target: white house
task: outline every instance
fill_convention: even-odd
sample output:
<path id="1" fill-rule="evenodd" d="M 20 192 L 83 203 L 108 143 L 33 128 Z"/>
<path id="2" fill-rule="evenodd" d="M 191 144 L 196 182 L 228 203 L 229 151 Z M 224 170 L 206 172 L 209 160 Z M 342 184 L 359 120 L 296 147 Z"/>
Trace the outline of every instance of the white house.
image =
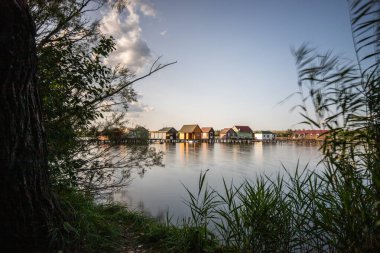
<path id="1" fill-rule="evenodd" d="M 177 131 L 175 128 L 171 127 L 165 127 L 157 131 L 150 131 L 149 133 L 149 137 L 150 139 L 163 140 L 167 139 L 170 140 L 174 140 L 176 139 Z"/>
<path id="2" fill-rule="evenodd" d="M 256 131 L 254 135 L 256 140 L 266 141 L 269 140 L 274 140 L 276 138 L 276 134 L 270 131 Z"/>

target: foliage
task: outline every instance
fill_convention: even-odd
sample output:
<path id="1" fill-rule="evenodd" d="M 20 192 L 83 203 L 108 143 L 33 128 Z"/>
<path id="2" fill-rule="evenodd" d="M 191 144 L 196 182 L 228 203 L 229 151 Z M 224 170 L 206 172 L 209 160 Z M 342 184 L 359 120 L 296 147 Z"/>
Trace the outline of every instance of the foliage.
<path id="1" fill-rule="evenodd" d="M 97 25 L 97 20 L 90 20 L 85 17 L 86 13 L 98 10 L 107 3 L 108 0 L 53 0 L 49 1 L 39 0 L 29 0 L 28 2 L 36 28 L 36 36 L 37 48 L 38 50 L 49 44 L 53 44 L 64 40 L 68 40 L 73 43 L 92 37 L 99 32 L 95 29 Z"/>
<path id="2" fill-rule="evenodd" d="M 275 133 L 277 137 L 291 137 L 293 134 L 293 130 L 291 129 L 286 129 L 288 130 L 280 131 L 274 131 L 274 133 Z"/>
<path id="3" fill-rule="evenodd" d="M 159 222 L 155 219 L 149 218 L 138 212 L 130 210 L 124 206 L 116 204 L 106 204 L 96 203 L 89 197 L 80 192 L 66 189 L 62 189 L 59 193 L 61 203 L 66 212 L 71 214 L 70 218 L 65 223 L 63 229 L 52 231 L 53 239 L 56 240 L 60 237 L 65 244 L 61 247 L 69 252 L 73 251 L 72 245 L 79 245 L 78 252 L 128 252 L 131 250 L 144 250 L 148 252 L 202 252 L 196 251 L 197 247 L 195 239 L 198 234 L 198 230 L 193 227 L 185 225 L 181 227 Z"/>
<path id="4" fill-rule="evenodd" d="M 246 181 L 237 186 L 224 184 L 224 192 L 217 193 L 206 184 L 206 173 L 202 173 L 199 178 L 199 186 L 196 194 L 189 193 L 190 197 L 187 203 L 191 209 L 192 217 L 182 220 L 180 224 L 172 224 L 168 217 L 166 223 L 162 223 L 138 213 L 131 211 L 124 207 L 113 204 L 96 204 L 92 199 L 78 192 L 65 190 L 59 194 L 64 202 L 63 207 L 74 214 L 64 226 L 64 230 L 52 234 L 64 237 L 66 244 L 79 244 L 82 252 L 118 252 L 124 248 L 141 248 L 157 252 L 376 252 L 373 247 L 374 239 L 373 206 L 367 188 L 363 188 L 361 181 L 368 179 L 356 177 L 356 182 L 347 189 L 344 179 L 328 177 L 332 174 L 326 170 L 322 175 L 305 170 L 299 175 L 298 171 L 288 180 L 259 177 L 254 183 Z"/>
<path id="5" fill-rule="evenodd" d="M 67 159 L 52 168 L 59 168 L 59 171 L 52 174 L 53 178 L 53 182 L 56 182 L 55 186 L 58 188 L 72 187 L 92 195 L 97 193 L 108 194 L 116 189 L 129 184 L 129 178 L 132 171 L 136 172 L 142 176 L 150 168 L 154 166 L 163 166 L 162 160 L 163 154 L 146 145 L 105 145 L 101 146 L 85 143 L 85 145 L 78 147 L 79 152 L 72 152 L 77 155 L 80 151 L 81 157 L 67 157 Z"/>
<path id="6" fill-rule="evenodd" d="M 299 86 L 302 103 L 299 107 L 306 123 L 314 127 L 328 129 L 329 135 L 322 147 L 325 156 L 322 163 L 325 169 L 321 172 L 304 170 L 289 176 L 289 180 L 260 177 L 253 183 L 247 181 L 237 186 L 224 184 L 224 192 L 218 193 L 206 184 L 206 174 L 200 174 L 198 192 L 194 194 L 188 189 L 189 199 L 187 203 L 191 210 L 191 218 L 184 220 L 177 228 L 169 223 L 160 224 L 138 215 L 132 215 L 122 207 L 111 205 L 97 205 L 80 193 L 68 193 L 64 208 L 71 209 L 74 215 L 61 232 L 54 231 L 53 236 L 64 236 L 65 231 L 76 236 L 70 238 L 67 243 L 80 242 L 83 252 L 115 252 L 123 246 L 123 232 L 127 230 L 138 234 L 135 241 L 147 244 L 152 243 L 156 249 L 165 252 L 322 252 L 377 252 L 380 248 L 379 234 L 380 206 L 380 135 L 379 38 L 378 1 L 372 0 L 365 1 L 349 0 L 354 43 L 357 59 L 356 63 L 344 61 L 330 53 L 321 54 L 305 45 L 294 52 L 299 75 Z M 98 156 L 99 147 L 93 154 L 91 148 L 85 149 L 74 138 L 95 119 L 101 116 L 103 109 L 110 105 L 103 102 L 127 90 L 126 99 L 134 99 L 131 84 L 161 69 L 167 65 L 158 65 L 146 75 L 135 79 L 127 70 L 107 68 L 101 61 L 113 50 L 112 38 L 98 37 L 94 25 L 87 25 L 82 15 L 89 1 L 54 1 L 45 8 L 42 2 L 35 0 L 34 14 L 39 30 L 40 67 L 43 99 L 47 106 L 45 117 L 49 125 L 48 132 L 52 157 L 50 161 L 57 182 L 64 182 L 60 185 L 64 190 L 67 185 L 97 190 L 105 183 L 114 182 L 110 177 L 117 175 L 110 168 L 118 168 L 113 161 L 103 160 L 108 154 Z M 122 161 L 134 165 L 143 170 L 147 165 L 135 161 L 150 161 L 138 155 Z M 63 30 L 72 35 L 63 37 Z M 139 153 L 134 149 L 130 154 Z"/>
<path id="7" fill-rule="evenodd" d="M 149 138 L 149 131 L 145 128 L 141 126 L 137 125 L 135 128 L 131 129 L 129 129 L 129 131 L 127 135 L 130 138 L 134 138 L 148 140 Z"/>
<path id="8" fill-rule="evenodd" d="M 85 197 L 83 194 L 70 190 L 59 192 L 60 200 L 62 207 L 70 216 L 66 221 L 63 227 L 60 231 L 53 231 L 53 240 L 57 240 L 59 236 L 64 243 L 62 247 L 70 252 L 72 245 L 78 245 L 78 252 L 119 252 L 124 243 L 124 239 L 123 236 L 125 228 L 125 217 L 121 207 L 114 205 L 96 205 L 91 198 Z"/>
<path id="9" fill-rule="evenodd" d="M 215 245 L 215 235 L 208 230 L 209 227 L 212 221 L 216 218 L 214 210 L 218 203 L 219 202 L 215 200 L 217 196 L 215 191 L 209 188 L 205 181 L 206 177 L 206 173 L 201 173 L 199 177 L 198 184 L 198 191 L 196 195 L 192 194 L 190 190 L 185 187 L 187 192 L 189 196 L 189 200 L 185 201 L 186 205 L 190 208 L 191 212 L 191 216 L 189 220 L 184 219 L 182 225 L 186 231 L 190 232 L 187 236 L 188 238 L 190 234 L 191 239 L 189 242 L 195 252 L 209 252 Z"/>
<path id="10" fill-rule="evenodd" d="M 136 93 L 132 87 L 134 83 L 171 64 L 160 65 L 157 59 L 146 74 L 136 77 L 126 66 L 108 66 L 105 61 L 111 52 L 115 51 L 115 45 L 112 37 L 106 37 L 98 30 L 98 20 L 91 19 L 88 13 L 96 11 L 107 4 L 111 4 L 118 8 L 123 8 L 123 1 L 91 0 L 79 0 L 49 1 L 31 0 L 29 3 L 33 18 L 36 24 L 37 32 L 36 38 L 38 51 L 39 86 L 43 105 L 43 116 L 47 134 L 49 155 L 49 165 L 54 185 L 66 184 L 84 189 L 94 185 L 94 180 L 99 180 L 96 184 L 104 183 L 110 175 L 110 168 L 124 168 L 119 173 L 127 175 L 134 166 L 128 163 L 135 154 L 129 154 L 125 157 L 117 158 L 109 152 L 105 152 L 102 148 L 96 149 L 81 140 L 82 134 L 90 132 L 94 133 L 101 119 L 113 112 L 111 123 L 105 130 L 109 130 L 113 125 L 125 122 L 124 112 L 128 109 L 128 104 L 136 100 Z M 149 164 L 157 159 L 160 153 L 148 152 L 151 157 L 138 153 L 140 164 L 143 164 L 143 158 L 147 159 Z M 86 190 L 93 191 L 99 187 Z M 84 179 L 91 180 L 86 183 Z"/>
<path id="11" fill-rule="evenodd" d="M 330 53 L 318 54 L 313 50 L 303 46 L 295 52 L 299 74 L 299 81 L 300 93 L 303 98 L 304 103 L 301 107 L 307 124 L 320 128 L 328 128 L 330 138 L 325 141 L 323 148 L 326 162 L 330 172 L 341 176 L 346 186 L 357 183 L 358 178 L 366 178 L 357 187 L 367 189 L 365 197 L 372 197 L 368 200 L 374 206 L 380 199 L 380 75 L 379 69 L 380 59 L 379 36 L 380 24 L 379 20 L 380 6 L 378 1 L 365 1 L 349 0 L 350 8 L 352 32 L 357 63 L 346 62 Z M 307 110 L 306 101 L 310 101 L 314 108 L 314 116 Z M 380 220 L 380 205 L 374 213 L 376 220 Z M 338 176 L 329 174 L 325 176 Z M 380 235 L 380 230 L 375 233 Z"/>
<path id="12" fill-rule="evenodd" d="M 254 182 L 246 181 L 239 185 L 228 185 L 224 181 L 224 192 L 217 192 L 205 184 L 205 174 L 201 174 L 200 184 L 198 194 L 194 195 L 189 191 L 189 198 L 187 202 L 192 214 L 190 218 L 182 223 L 183 229 L 198 231 L 196 239 L 191 241 L 191 245 L 199 252 L 212 252 L 217 249 L 223 252 L 377 252 L 376 240 L 375 207 L 373 203 L 373 194 L 367 184 L 369 178 L 356 171 L 351 169 L 350 184 L 341 174 L 340 167 L 328 167 L 321 173 L 309 171 L 305 167 L 300 174 L 299 169 L 285 181 L 281 176 L 275 180 L 265 177 L 260 177 Z"/>

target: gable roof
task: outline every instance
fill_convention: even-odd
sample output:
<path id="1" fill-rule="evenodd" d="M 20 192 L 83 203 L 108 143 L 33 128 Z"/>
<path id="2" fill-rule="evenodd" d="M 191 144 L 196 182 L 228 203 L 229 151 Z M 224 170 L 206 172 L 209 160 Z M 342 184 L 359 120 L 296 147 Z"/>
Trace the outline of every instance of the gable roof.
<path id="1" fill-rule="evenodd" d="M 157 131 L 160 132 L 166 132 L 164 133 L 171 132 L 177 132 L 177 130 L 173 127 L 165 127 Z"/>
<path id="2" fill-rule="evenodd" d="M 180 128 L 179 132 L 186 133 L 190 133 L 194 132 L 198 127 L 200 129 L 198 125 L 196 124 L 194 125 L 183 125 L 181 129 Z"/>
<path id="3" fill-rule="evenodd" d="M 227 132 L 231 130 L 235 132 L 232 128 L 225 128 L 221 130 L 220 133 L 221 134 L 226 134 Z"/>
<path id="4" fill-rule="evenodd" d="M 137 126 L 133 128 L 128 128 L 128 132 L 141 131 L 145 131 L 149 132 L 150 131 L 146 128 L 142 126 Z"/>
<path id="5" fill-rule="evenodd" d="M 215 130 L 211 127 L 202 127 L 201 129 L 203 133 L 208 133 L 212 131 L 213 131 Z"/>
<path id="6" fill-rule="evenodd" d="M 253 132 L 249 126 L 236 126 L 238 125 L 234 126 L 234 128 L 235 128 L 240 132 L 247 132 L 251 133 Z"/>

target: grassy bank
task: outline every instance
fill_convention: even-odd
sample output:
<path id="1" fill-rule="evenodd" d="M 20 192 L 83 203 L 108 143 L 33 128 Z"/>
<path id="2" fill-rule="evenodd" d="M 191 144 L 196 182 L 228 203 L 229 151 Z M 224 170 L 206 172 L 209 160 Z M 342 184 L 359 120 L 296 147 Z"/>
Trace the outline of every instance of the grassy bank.
<path id="1" fill-rule="evenodd" d="M 80 247 L 79 252 L 250 252 L 377 252 L 376 200 L 370 178 L 364 171 L 340 167 L 336 163 L 334 168 L 326 166 L 325 171 L 318 174 L 305 170 L 301 173 L 296 173 L 285 180 L 279 177 L 274 180 L 264 177 L 258 178 L 253 182 L 246 181 L 238 186 L 224 182 L 224 191 L 217 192 L 207 185 L 206 172 L 199 175 L 199 186 L 197 192 L 189 192 L 187 204 L 191 211 L 191 218 L 182 220 L 180 224 L 163 223 L 116 204 L 96 204 L 92 199 L 74 191 L 66 191 L 60 194 L 63 207 L 75 215 L 65 223 L 63 232 L 54 235 L 64 236 L 68 234 L 65 239 L 67 245 L 74 244 Z"/>
<path id="2" fill-rule="evenodd" d="M 65 190 L 59 193 L 60 199 L 62 206 L 73 214 L 65 223 L 63 228 L 52 232 L 53 241 L 60 240 L 64 242 L 62 248 L 80 252 L 184 252 L 201 252 L 205 247 L 207 241 L 199 241 L 205 239 L 200 234 L 200 230 L 192 226 L 185 225 L 179 226 L 160 222 L 135 211 L 132 211 L 125 207 L 117 204 L 95 204 L 92 198 L 78 192 Z M 215 242 L 210 244 L 216 246 Z M 75 244 L 75 249 L 71 248 Z"/>

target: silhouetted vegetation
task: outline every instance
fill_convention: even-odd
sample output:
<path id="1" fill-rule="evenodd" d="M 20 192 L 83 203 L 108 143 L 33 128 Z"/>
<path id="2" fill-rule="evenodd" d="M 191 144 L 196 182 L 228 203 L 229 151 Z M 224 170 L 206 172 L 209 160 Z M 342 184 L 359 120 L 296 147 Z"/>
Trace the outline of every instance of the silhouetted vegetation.
<path id="1" fill-rule="evenodd" d="M 2 101 L 1 127 L 3 134 L 2 161 L 6 169 L 2 170 L 1 204 L 5 207 L 1 213 L 2 241 L 6 250 L 40 252 L 48 252 L 56 249 L 71 252 L 116 252 L 140 247 L 156 252 L 378 252 L 380 248 L 380 90 L 379 2 L 374 0 L 349 0 L 352 32 L 357 62 L 343 60 L 330 52 L 321 53 L 304 45 L 294 51 L 299 80 L 300 112 L 309 126 L 320 129 L 327 129 L 329 138 L 325 139 L 321 150 L 325 156 L 321 162 L 324 169 L 316 171 L 311 168 L 297 168 L 295 173 L 276 178 L 260 177 L 253 182 L 246 181 L 239 185 L 224 182 L 224 192 L 217 192 L 207 185 L 206 173 L 200 173 L 198 192 L 188 191 L 187 203 L 192 216 L 174 224 L 168 218 L 166 223 L 160 223 L 118 205 L 94 203 L 96 193 L 109 191 L 126 183 L 131 169 L 143 171 L 147 168 L 161 163 L 161 156 L 148 146 L 120 147 L 105 147 L 93 146 L 78 140 L 85 133 L 103 133 L 112 138 L 121 136 L 147 138 L 147 130 L 140 126 L 128 132 L 119 127 L 124 115 L 116 115 L 112 122 L 100 129 L 92 123 L 111 111 L 114 105 L 123 106 L 127 111 L 128 103 L 137 99 L 132 84 L 168 66 L 154 62 L 150 71 L 138 78 L 126 66 L 108 67 L 103 60 L 116 49 L 112 38 L 104 36 L 97 28 L 97 21 L 89 22 L 83 17 L 86 12 L 98 9 L 108 1 L 75 0 L 55 1 L 28 1 L 37 30 L 36 48 L 25 0 L 19 12 L 23 18 L 17 21 L 7 10 L 16 11 L 10 0 L 2 2 L 1 15 L 4 24 L 11 23 L 20 28 L 13 30 L 2 29 L 2 79 L 8 87 L 16 87 L 20 92 L 15 96 L 8 92 Z M 115 150 L 129 149 L 128 155 L 115 160 Z M 9 68 L 11 60 L 17 60 L 21 67 L 19 72 Z M 124 1 L 113 1 L 114 8 L 123 8 Z M 40 90 L 43 108 L 40 112 L 37 86 Z M 20 111 L 9 110 L 8 99 Z M 41 121 L 47 128 L 47 145 Z M 35 79 L 37 66 L 39 79 Z M 12 51 L 20 53 L 9 56 Z M 288 131 L 280 134 L 290 136 Z"/>

